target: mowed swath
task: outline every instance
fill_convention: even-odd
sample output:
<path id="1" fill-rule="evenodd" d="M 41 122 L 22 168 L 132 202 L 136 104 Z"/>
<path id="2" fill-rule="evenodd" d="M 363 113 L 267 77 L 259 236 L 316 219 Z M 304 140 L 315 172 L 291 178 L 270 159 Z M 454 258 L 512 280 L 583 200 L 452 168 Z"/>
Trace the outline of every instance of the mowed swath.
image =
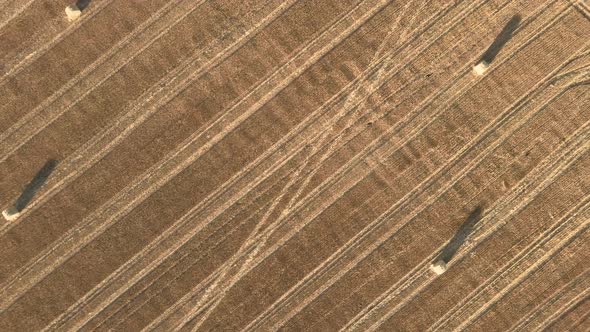
<path id="1" fill-rule="evenodd" d="M 67 22 L 63 11 L 68 1 L 36 0 L 17 4 L 5 0 L 9 13 L 0 18 L 0 190 L 3 208 L 9 207 L 48 159 L 60 163 L 16 220 L 0 224 L 0 331 L 60 330 L 376 330 L 527 330 L 546 327 L 552 330 L 585 330 L 590 328 L 588 298 L 588 221 L 590 211 L 590 14 L 584 1 L 554 0 L 433 1 L 333 0 L 199 0 L 91 1 L 78 21 Z M 448 271 L 438 276 L 428 268 L 473 209 L 479 207 L 483 212 L 472 233 L 449 262 Z M 472 68 L 513 15 L 520 16 L 518 27 L 482 76 L 472 75 Z"/>

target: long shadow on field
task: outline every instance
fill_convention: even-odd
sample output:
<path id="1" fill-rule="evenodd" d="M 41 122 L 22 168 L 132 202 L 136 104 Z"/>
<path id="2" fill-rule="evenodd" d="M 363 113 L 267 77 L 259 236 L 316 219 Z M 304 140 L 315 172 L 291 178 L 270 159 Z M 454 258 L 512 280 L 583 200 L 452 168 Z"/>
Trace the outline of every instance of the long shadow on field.
<path id="1" fill-rule="evenodd" d="M 77 0 L 76 3 L 77 8 L 81 10 L 82 11 L 87 8 L 91 1 L 92 0 Z"/>
<path id="2" fill-rule="evenodd" d="M 489 64 L 494 60 L 497 55 L 505 45 L 512 37 L 514 32 L 520 24 L 521 19 L 521 15 L 514 15 L 504 27 L 503 29 L 493 42 L 485 52 L 482 57 L 480 61 L 485 61 Z"/>
<path id="3" fill-rule="evenodd" d="M 57 165 L 57 160 L 49 159 L 36 175 L 25 188 L 21 195 L 18 198 L 15 204 L 15 207 L 18 212 L 21 212 L 30 202 L 34 196 L 38 191 L 46 182 L 49 177 L 54 170 Z"/>
<path id="4" fill-rule="evenodd" d="M 460 227 L 454 236 L 450 241 L 443 249 L 439 257 L 439 259 L 447 263 L 449 262 L 456 253 L 460 246 L 464 243 L 467 238 L 473 231 L 474 227 L 481 218 L 483 210 L 481 206 L 478 206 L 472 211 L 464 223 Z"/>

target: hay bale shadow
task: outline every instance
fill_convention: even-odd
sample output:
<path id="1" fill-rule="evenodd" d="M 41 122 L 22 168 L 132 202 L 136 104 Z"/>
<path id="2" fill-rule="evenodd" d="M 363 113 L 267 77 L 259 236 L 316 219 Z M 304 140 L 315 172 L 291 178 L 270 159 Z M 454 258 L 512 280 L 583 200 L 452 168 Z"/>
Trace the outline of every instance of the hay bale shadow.
<path id="1" fill-rule="evenodd" d="M 47 180 L 57 165 L 57 161 L 53 159 L 49 159 L 45 164 L 39 171 L 36 175 L 25 188 L 21 194 L 16 201 L 15 206 L 17 212 L 21 212 L 28 205 L 35 195 L 39 190 L 47 181 Z"/>
<path id="2" fill-rule="evenodd" d="M 474 227 L 477 223 L 482 217 L 483 209 L 481 206 L 477 206 L 469 215 L 464 223 L 460 226 L 458 230 L 454 236 L 446 246 L 444 247 L 439 256 L 438 259 L 446 263 L 450 261 L 456 253 L 460 247 L 466 240 L 473 231 Z"/>
<path id="3" fill-rule="evenodd" d="M 77 0 L 75 6 L 81 11 L 85 10 L 89 5 L 91 1 L 92 0 Z"/>
<path id="4" fill-rule="evenodd" d="M 501 50 L 512 37 L 514 32 L 518 27 L 521 21 L 521 15 L 514 15 L 504 27 L 500 33 L 493 42 L 484 53 L 480 61 L 484 61 L 490 64 L 496 57 Z"/>

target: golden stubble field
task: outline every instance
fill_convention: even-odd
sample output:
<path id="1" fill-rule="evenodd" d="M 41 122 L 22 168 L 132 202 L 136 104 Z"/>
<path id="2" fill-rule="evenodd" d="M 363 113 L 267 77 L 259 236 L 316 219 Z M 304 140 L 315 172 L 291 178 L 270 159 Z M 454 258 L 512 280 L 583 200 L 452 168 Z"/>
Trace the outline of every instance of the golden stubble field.
<path id="1" fill-rule="evenodd" d="M 586 1 L 562 0 L 318 0 L 92 0 L 73 23 L 65 18 L 66 0 L 0 0 L 0 191 L 2 209 L 19 206 L 18 218 L 0 221 L 0 331 L 105 330 L 130 331 L 150 330 L 437 331 L 460 330 L 483 331 L 587 331 L 590 327 L 590 10 Z M 472 72 L 482 57 L 491 63 L 481 76 Z M 25 202 L 19 196 L 42 178 L 42 183 Z M 430 267 L 441 258 L 447 270 L 438 276 Z"/>

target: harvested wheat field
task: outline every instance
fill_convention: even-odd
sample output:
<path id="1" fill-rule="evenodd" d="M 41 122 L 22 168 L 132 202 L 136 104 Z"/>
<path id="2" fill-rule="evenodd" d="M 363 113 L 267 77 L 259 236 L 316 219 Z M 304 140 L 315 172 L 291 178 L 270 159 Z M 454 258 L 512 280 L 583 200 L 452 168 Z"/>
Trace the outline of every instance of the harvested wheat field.
<path id="1" fill-rule="evenodd" d="M 590 323 L 590 4 L 583 0 L 97 0 L 0 0 L 0 219 L 0 331 L 194 331 L 452 331 L 589 331 Z"/>

